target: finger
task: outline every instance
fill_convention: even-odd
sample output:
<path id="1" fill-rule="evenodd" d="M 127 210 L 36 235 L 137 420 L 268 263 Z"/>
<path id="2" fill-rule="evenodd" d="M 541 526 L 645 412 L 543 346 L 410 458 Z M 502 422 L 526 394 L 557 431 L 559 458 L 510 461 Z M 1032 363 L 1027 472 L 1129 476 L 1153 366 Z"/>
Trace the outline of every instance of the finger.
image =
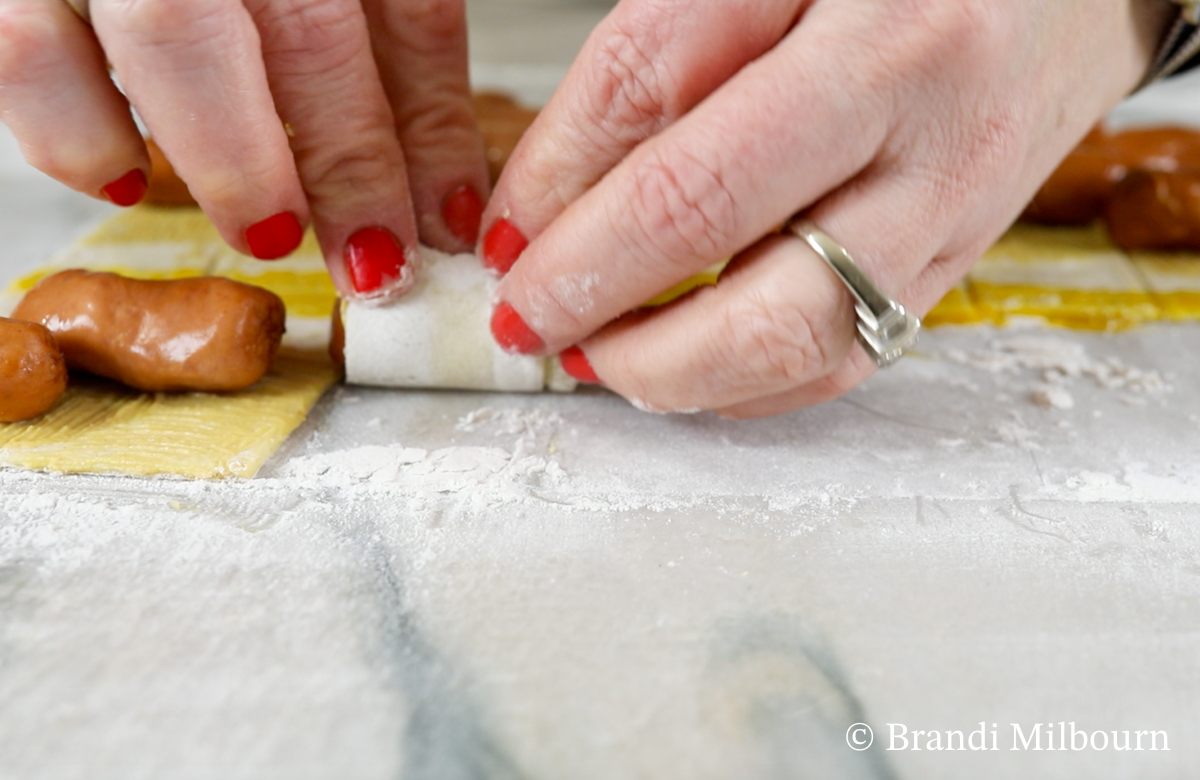
<path id="1" fill-rule="evenodd" d="M 126 207 L 139 201 L 145 192 L 150 162 L 127 103 L 108 76 L 104 55 L 90 29 L 65 3 L 40 0 L 8 0 L 0 5 L 0 120 L 11 128 L 28 163 L 76 190 Z"/>
<path id="2" fill-rule="evenodd" d="M 91 14 L 95 30 L 122 84 L 151 133 L 225 239 L 235 249 L 267 260 L 286 255 L 299 245 L 308 210 L 284 129 L 275 109 L 263 65 L 258 35 L 248 11 L 238 0 L 191 0 L 187 2 L 92 0 Z"/>
<path id="3" fill-rule="evenodd" d="M 768 238 L 740 256 L 717 286 L 665 312 L 650 312 L 632 327 L 623 323 L 605 329 L 581 345 L 598 375 L 610 388 L 655 410 L 716 409 L 731 416 L 755 416 L 777 413 L 840 395 L 869 374 L 872 365 L 860 346 L 852 346 L 855 329 L 849 295 L 838 278 L 801 240 L 787 234 Z M 975 210 L 993 215 L 996 236 L 1006 224 L 1003 203 L 976 209 L 950 177 L 929 176 L 907 168 L 884 172 L 872 168 L 811 211 L 812 220 L 847 248 L 857 264 L 883 292 L 920 314 L 933 306 L 989 241 L 958 239 L 958 226 L 975 222 Z"/>
<path id="4" fill-rule="evenodd" d="M 639 144 L 673 124 L 748 62 L 763 54 L 786 33 L 807 0 L 786 0 L 783 4 L 746 0 L 696 3 L 674 0 L 670 2 L 620 4 L 594 31 L 562 84 L 514 154 L 484 216 L 484 223 L 492 226 L 482 248 L 485 264 L 506 273 L 530 238 L 538 237 L 548 224 Z M 737 19 L 737 34 L 729 34 L 729 19 Z"/>
<path id="5" fill-rule="evenodd" d="M 528 249 L 499 287 L 500 298 L 513 308 L 551 351 L 579 341 L 597 328 L 716 261 L 732 256 L 804 207 L 849 179 L 875 156 L 888 132 L 891 112 L 883 96 L 868 88 L 841 57 L 832 57 L 796 36 L 823 5 L 816 7 L 782 44 L 744 69 L 678 123 L 636 148 L 597 185 L 574 202 Z"/>
<path id="6" fill-rule="evenodd" d="M 941 255 L 934 257 L 898 295 L 900 301 L 913 312 L 922 317 L 934 307 L 991 243 L 1007 223 L 1001 216 L 1004 212 L 1003 203 L 993 203 L 986 211 L 990 213 L 993 224 L 976 226 L 984 232 L 984 238 L 964 241 L 951 237 Z M 843 363 L 830 373 L 817 379 L 779 393 L 768 393 L 756 398 L 715 409 L 722 416 L 743 419 L 771 416 L 822 403 L 839 397 L 857 386 L 875 372 L 876 367 L 863 349 L 853 348 Z M 843 204 L 833 200 L 819 210 L 817 218 L 849 228 L 870 221 L 870 209 L 879 207 L 884 198 L 863 198 L 860 203 L 846 203 L 850 198 L 843 197 Z M 933 241 L 910 242 L 911 252 L 927 252 L 937 241 L 936 236 Z M 880 229 L 905 231 L 904 225 L 877 225 Z M 941 229 L 937 225 L 917 226 L 916 230 L 935 231 Z M 909 203 L 921 203 L 919 194 L 908 198 Z M 1036 176 L 1029 176 L 1029 181 L 1036 181 Z M 1013 202 L 1022 202 L 1019 195 Z M 973 220 L 969 218 L 963 222 L 970 224 Z"/>
<path id="7" fill-rule="evenodd" d="M 363 5 L 371 24 L 373 48 L 408 167 L 408 180 L 415 206 L 420 237 L 424 243 L 447 252 L 471 251 L 476 244 L 484 205 L 491 191 L 482 141 L 475 118 L 469 82 L 465 7 L 462 0 L 366 0 Z"/>
<path id="8" fill-rule="evenodd" d="M 840 397 L 859 385 L 876 371 L 876 367 L 862 350 L 855 349 L 850 351 L 845 361 L 830 374 L 791 390 L 714 410 L 722 416 L 732 419 L 750 419 L 772 416 L 823 403 Z"/>
<path id="9" fill-rule="evenodd" d="M 853 348 L 843 363 L 827 375 L 779 393 L 765 395 L 714 410 L 723 416 L 736 419 L 746 419 L 776 415 L 835 399 L 855 388 L 878 369 L 863 349 Z M 901 294 L 905 306 L 922 317 L 935 306 L 982 252 L 987 243 L 962 246 L 956 255 L 940 256 L 929 263 Z"/>
<path id="10" fill-rule="evenodd" d="M 829 267 L 798 239 L 774 235 L 746 251 L 731 264 L 716 286 L 701 289 L 663 309 L 631 315 L 609 326 L 581 345 L 597 376 L 610 388 L 645 410 L 669 412 L 722 408 L 770 394 L 780 393 L 830 373 L 842 362 L 852 346 L 853 310 L 851 299 Z"/>
<path id="11" fill-rule="evenodd" d="M 372 55 L 366 19 L 357 0 L 251 0 L 248 5 L 261 32 L 263 56 L 277 109 L 291 131 L 291 145 L 313 215 L 315 228 L 336 286 L 347 296 L 362 298 L 387 298 L 403 293 L 415 279 L 417 234 L 403 153 L 395 134 L 393 118 Z"/>

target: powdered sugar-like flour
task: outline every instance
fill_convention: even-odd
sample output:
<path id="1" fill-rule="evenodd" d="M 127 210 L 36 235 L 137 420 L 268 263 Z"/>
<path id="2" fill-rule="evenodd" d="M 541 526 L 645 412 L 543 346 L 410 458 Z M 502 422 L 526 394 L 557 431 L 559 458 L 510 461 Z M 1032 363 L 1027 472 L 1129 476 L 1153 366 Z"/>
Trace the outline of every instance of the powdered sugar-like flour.
<path id="1" fill-rule="evenodd" d="M 1145 397 L 1168 393 L 1173 389 L 1158 371 L 1142 369 L 1127 364 L 1115 356 L 1096 358 L 1089 355 L 1085 346 L 1077 341 L 1041 334 L 1021 334 L 995 339 L 987 350 L 948 349 L 941 356 L 948 361 L 996 374 L 1020 375 L 1033 372 L 1039 379 L 1027 391 L 1031 401 L 1040 407 L 1064 410 L 1074 408 L 1075 402 L 1069 388 L 1075 380 L 1086 379 L 1102 389 L 1122 392 L 1127 403 L 1143 403 Z"/>

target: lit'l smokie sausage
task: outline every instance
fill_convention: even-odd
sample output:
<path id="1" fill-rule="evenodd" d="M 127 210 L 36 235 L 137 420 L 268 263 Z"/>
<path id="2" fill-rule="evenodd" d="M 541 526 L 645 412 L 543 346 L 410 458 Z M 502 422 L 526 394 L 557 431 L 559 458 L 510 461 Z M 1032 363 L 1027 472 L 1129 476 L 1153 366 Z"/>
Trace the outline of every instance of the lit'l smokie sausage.
<path id="1" fill-rule="evenodd" d="M 1106 207 L 1105 216 L 1111 238 L 1116 245 L 1125 250 L 1140 249 L 1163 250 L 1200 248 L 1200 171 L 1167 172 L 1133 171 L 1121 182 Z"/>
<path id="2" fill-rule="evenodd" d="M 108 377 L 145 391 L 235 391 L 252 385 L 267 371 L 284 333 L 285 309 L 280 298 L 267 290 L 221 278 L 207 277 L 165 281 L 134 280 L 110 273 L 67 270 L 46 278 L 28 293 L 13 313 L 14 318 L 44 324 L 54 335 L 69 367 Z"/>
<path id="3" fill-rule="evenodd" d="M 31 419 L 44 413 L 53 407 L 66 389 L 68 373 L 66 363 L 51 333 L 42 325 L 0 317 L 0 423 L 11 423 Z"/>

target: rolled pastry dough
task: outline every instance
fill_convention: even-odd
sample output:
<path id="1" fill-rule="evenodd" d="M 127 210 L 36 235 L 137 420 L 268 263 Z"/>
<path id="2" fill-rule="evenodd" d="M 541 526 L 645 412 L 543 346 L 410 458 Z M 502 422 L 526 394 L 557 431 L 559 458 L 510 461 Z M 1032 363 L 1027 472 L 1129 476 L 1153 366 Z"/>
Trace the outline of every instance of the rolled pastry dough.
<path id="1" fill-rule="evenodd" d="M 343 301 L 340 310 L 345 337 L 343 350 L 347 383 L 391 387 L 463 389 L 515 392 L 571 391 L 576 383 L 562 372 L 557 359 L 508 354 L 496 345 L 490 331 L 490 318 L 498 280 L 471 254 L 450 255 L 421 246 L 419 280 L 412 290 L 398 301 L 384 305 Z"/>

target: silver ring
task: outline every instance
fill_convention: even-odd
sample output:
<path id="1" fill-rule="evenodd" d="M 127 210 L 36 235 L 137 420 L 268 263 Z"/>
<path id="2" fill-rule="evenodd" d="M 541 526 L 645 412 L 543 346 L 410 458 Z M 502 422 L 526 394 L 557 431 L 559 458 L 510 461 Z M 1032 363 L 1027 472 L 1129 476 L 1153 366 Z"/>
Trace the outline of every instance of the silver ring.
<path id="1" fill-rule="evenodd" d="M 824 259 L 853 295 L 855 301 L 856 323 L 858 340 L 877 367 L 884 368 L 894 363 L 916 344 L 921 325 L 920 319 L 906 310 L 904 306 L 883 294 L 858 266 L 844 247 L 805 218 L 796 217 L 788 222 L 785 229 L 806 242 L 818 255 Z"/>
<path id="2" fill-rule="evenodd" d="M 85 23 L 91 24 L 89 6 L 89 0 L 64 0 Z"/>

